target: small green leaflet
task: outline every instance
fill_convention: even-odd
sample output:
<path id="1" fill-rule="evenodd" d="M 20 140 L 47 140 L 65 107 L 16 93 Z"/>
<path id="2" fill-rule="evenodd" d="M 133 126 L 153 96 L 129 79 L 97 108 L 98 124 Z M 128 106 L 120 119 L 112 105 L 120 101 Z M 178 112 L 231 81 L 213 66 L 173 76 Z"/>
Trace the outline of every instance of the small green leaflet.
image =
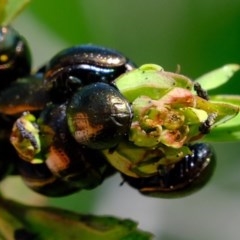
<path id="1" fill-rule="evenodd" d="M 202 87 L 202 88 L 208 91 L 219 87 L 224 84 L 227 83 L 230 79 L 235 73 L 236 72 L 240 70 L 240 65 L 238 64 L 228 64 L 205 74 L 194 80 L 197 81 Z"/>

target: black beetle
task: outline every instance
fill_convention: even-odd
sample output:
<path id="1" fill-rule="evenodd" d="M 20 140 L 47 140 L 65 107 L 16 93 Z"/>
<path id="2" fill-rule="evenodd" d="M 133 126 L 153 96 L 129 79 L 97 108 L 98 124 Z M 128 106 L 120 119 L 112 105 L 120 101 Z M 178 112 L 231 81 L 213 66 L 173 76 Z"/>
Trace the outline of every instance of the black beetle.
<path id="1" fill-rule="evenodd" d="M 16 30 L 9 26 L 1 26 L 0 29 L 0 83 L 0 87 L 3 88 L 9 85 L 9 83 L 21 77 L 29 75 L 31 68 L 31 55 L 29 47 L 24 37 L 19 34 Z"/>
<path id="2" fill-rule="evenodd" d="M 129 133 L 129 131 L 132 119 L 132 111 L 129 103 L 128 102 L 115 87 L 105 83 L 98 82 L 83 87 L 76 91 L 76 92 L 69 101 L 67 109 L 67 116 L 69 128 L 70 131 L 78 143 L 82 144 L 94 149 L 108 149 L 117 145 L 121 139 Z"/>
<path id="3" fill-rule="evenodd" d="M 46 66 L 42 67 L 45 72 L 44 79 L 44 83 L 49 91 L 51 91 L 52 101 L 57 102 L 63 102 L 78 88 L 94 82 L 102 82 L 109 83 L 111 82 L 120 75 L 135 68 L 135 64 L 123 55 L 115 50 L 95 45 L 87 44 L 89 45 L 80 45 L 65 49 L 53 57 Z"/>
<path id="4" fill-rule="evenodd" d="M 149 177 L 135 178 L 127 176 L 122 174 L 124 181 L 128 183 L 131 186 L 139 190 L 143 194 L 151 196 L 165 198 L 182 197 L 190 194 L 198 190 L 204 186 L 210 179 L 213 174 L 215 168 L 216 162 L 215 155 L 211 146 L 205 143 L 197 143 L 190 146 L 192 154 L 186 155 L 183 159 L 176 163 L 165 166 L 159 167 L 159 174 Z"/>

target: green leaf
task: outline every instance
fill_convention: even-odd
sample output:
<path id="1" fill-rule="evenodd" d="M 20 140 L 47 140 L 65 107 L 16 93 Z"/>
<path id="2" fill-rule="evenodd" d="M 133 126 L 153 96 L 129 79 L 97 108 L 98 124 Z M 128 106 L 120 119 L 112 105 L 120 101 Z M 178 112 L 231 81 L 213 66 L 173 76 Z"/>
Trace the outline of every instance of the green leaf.
<path id="1" fill-rule="evenodd" d="M 217 126 L 211 130 L 210 134 L 209 134 L 204 137 L 204 141 L 215 142 L 225 142 L 240 141 L 240 114 L 237 114 L 235 117 L 228 121 Z M 211 100 L 216 101 L 218 101 L 224 103 L 232 104 L 233 106 L 240 107 L 240 96 L 238 95 L 214 95 L 216 96 L 211 96 Z"/>
<path id="2" fill-rule="evenodd" d="M 138 68 L 138 69 L 125 73 L 115 80 L 115 84 L 126 99 L 131 102 L 140 96 L 147 96 L 153 99 L 159 99 L 172 89 L 172 88 L 177 87 L 191 89 L 193 85 L 192 81 L 186 77 L 182 75 L 164 71 L 160 66 L 153 64 L 145 64 Z"/>
<path id="3" fill-rule="evenodd" d="M 229 81 L 232 76 L 233 76 L 235 72 L 239 71 L 240 67 L 240 65 L 238 64 L 228 64 L 221 67 L 203 75 L 196 79 L 194 80 L 197 81 L 201 85 L 204 90 L 211 90 L 219 87 Z"/>
<path id="4" fill-rule="evenodd" d="M 104 239 L 113 240 L 148 240 L 152 239 L 152 234 L 148 233 L 137 228 L 137 223 L 128 219 L 120 219 L 110 216 L 96 216 L 84 214 L 79 214 L 60 209 L 48 207 L 38 207 L 28 206 L 9 200 L 0 200 L 0 214 L 2 210 L 9 213 L 0 216 L 0 235 L 6 234 L 3 228 L 4 225 L 8 226 L 11 221 L 15 224 L 9 227 L 9 235 L 13 236 L 16 231 L 23 228 L 25 232 L 33 234 L 35 238 L 30 239 L 53 240 L 57 240 L 61 239 L 68 240 L 78 239 L 85 240 L 93 239 L 98 240 L 106 240 Z M 17 238 L 7 238 L 5 239 L 13 240 Z"/>
<path id="5" fill-rule="evenodd" d="M 30 0 L 0 0 L 0 24 L 3 25 L 9 25 L 18 14 L 23 11 L 23 10 L 30 2 Z"/>

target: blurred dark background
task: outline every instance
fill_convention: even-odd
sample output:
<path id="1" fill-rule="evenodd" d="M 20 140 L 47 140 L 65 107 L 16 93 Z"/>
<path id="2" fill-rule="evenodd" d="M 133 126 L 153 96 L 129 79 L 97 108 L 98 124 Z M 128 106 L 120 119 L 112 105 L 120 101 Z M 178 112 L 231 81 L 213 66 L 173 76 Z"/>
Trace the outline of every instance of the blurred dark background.
<path id="1" fill-rule="evenodd" d="M 221 0 L 216 1 L 206 0 L 199 1 L 185 0 L 150 0 L 146 1 L 132 0 L 113 1 L 105 0 L 72 0 L 52 1 L 33 0 L 29 6 L 14 22 L 14 26 L 27 38 L 32 49 L 35 67 L 40 66 L 60 50 L 75 44 L 88 43 L 94 43 L 117 49 L 126 55 L 139 65 L 146 63 L 155 63 L 160 65 L 166 70 L 175 72 L 179 64 L 181 68 L 181 72 L 193 79 L 209 71 L 228 63 L 240 63 L 239 45 L 240 47 L 240 0 L 227 1 Z M 97 214 L 111 214 L 127 218 L 131 218 L 139 222 L 141 228 L 153 232 L 158 240 L 217 240 L 221 239 L 235 240 L 239 239 L 240 231 L 238 226 L 240 221 L 240 167 L 239 158 L 240 154 L 239 143 L 220 143 L 214 145 L 218 158 L 218 165 L 216 173 L 208 186 L 200 192 L 186 198 L 171 200 L 153 199 L 142 196 L 127 186 L 119 187 L 121 180 L 119 176 L 109 179 L 99 188 L 90 192 L 85 191 L 72 196 L 59 199 L 40 199 L 45 203 L 70 209 Z M 231 82 L 222 88 L 220 92 L 240 94 L 239 84 L 240 74 L 234 76 Z M 37 201 L 38 196 L 31 197 L 29 192 L 28 200 Z M 28 191 L 21 186 L 22 191 Z"/>

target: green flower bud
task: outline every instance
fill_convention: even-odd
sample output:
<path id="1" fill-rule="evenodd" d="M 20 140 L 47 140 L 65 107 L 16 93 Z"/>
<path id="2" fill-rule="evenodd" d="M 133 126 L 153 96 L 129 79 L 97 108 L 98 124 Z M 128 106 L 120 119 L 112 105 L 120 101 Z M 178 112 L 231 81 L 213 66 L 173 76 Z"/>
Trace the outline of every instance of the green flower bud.
<path id="1" fill-rule="evenodd" d="M 239 107 L 231 104 L 209 101 L 200 94 L 204 91 L 199 84 L 196 94 L 194 91 L 194 82 L 182 75 L 164 71 L 160 66 L 152 64 L 148 64 L 142 66 L 138 69 L 125 73 L 115 80 L 115 84 L 126 99 L 132 104 L 133 118 L 127 142 L 122 143 L 112 152 L 104 151 L 105 155 L 113 166 L 125 174 L 134 177 L 150 176 L 157 173 L 160 165 L 166 165 L 175 163 L 191 152 L 188 147 L 189 144 L 204 137 L 213 127 L 234 117 L 239 111 Z"/>

